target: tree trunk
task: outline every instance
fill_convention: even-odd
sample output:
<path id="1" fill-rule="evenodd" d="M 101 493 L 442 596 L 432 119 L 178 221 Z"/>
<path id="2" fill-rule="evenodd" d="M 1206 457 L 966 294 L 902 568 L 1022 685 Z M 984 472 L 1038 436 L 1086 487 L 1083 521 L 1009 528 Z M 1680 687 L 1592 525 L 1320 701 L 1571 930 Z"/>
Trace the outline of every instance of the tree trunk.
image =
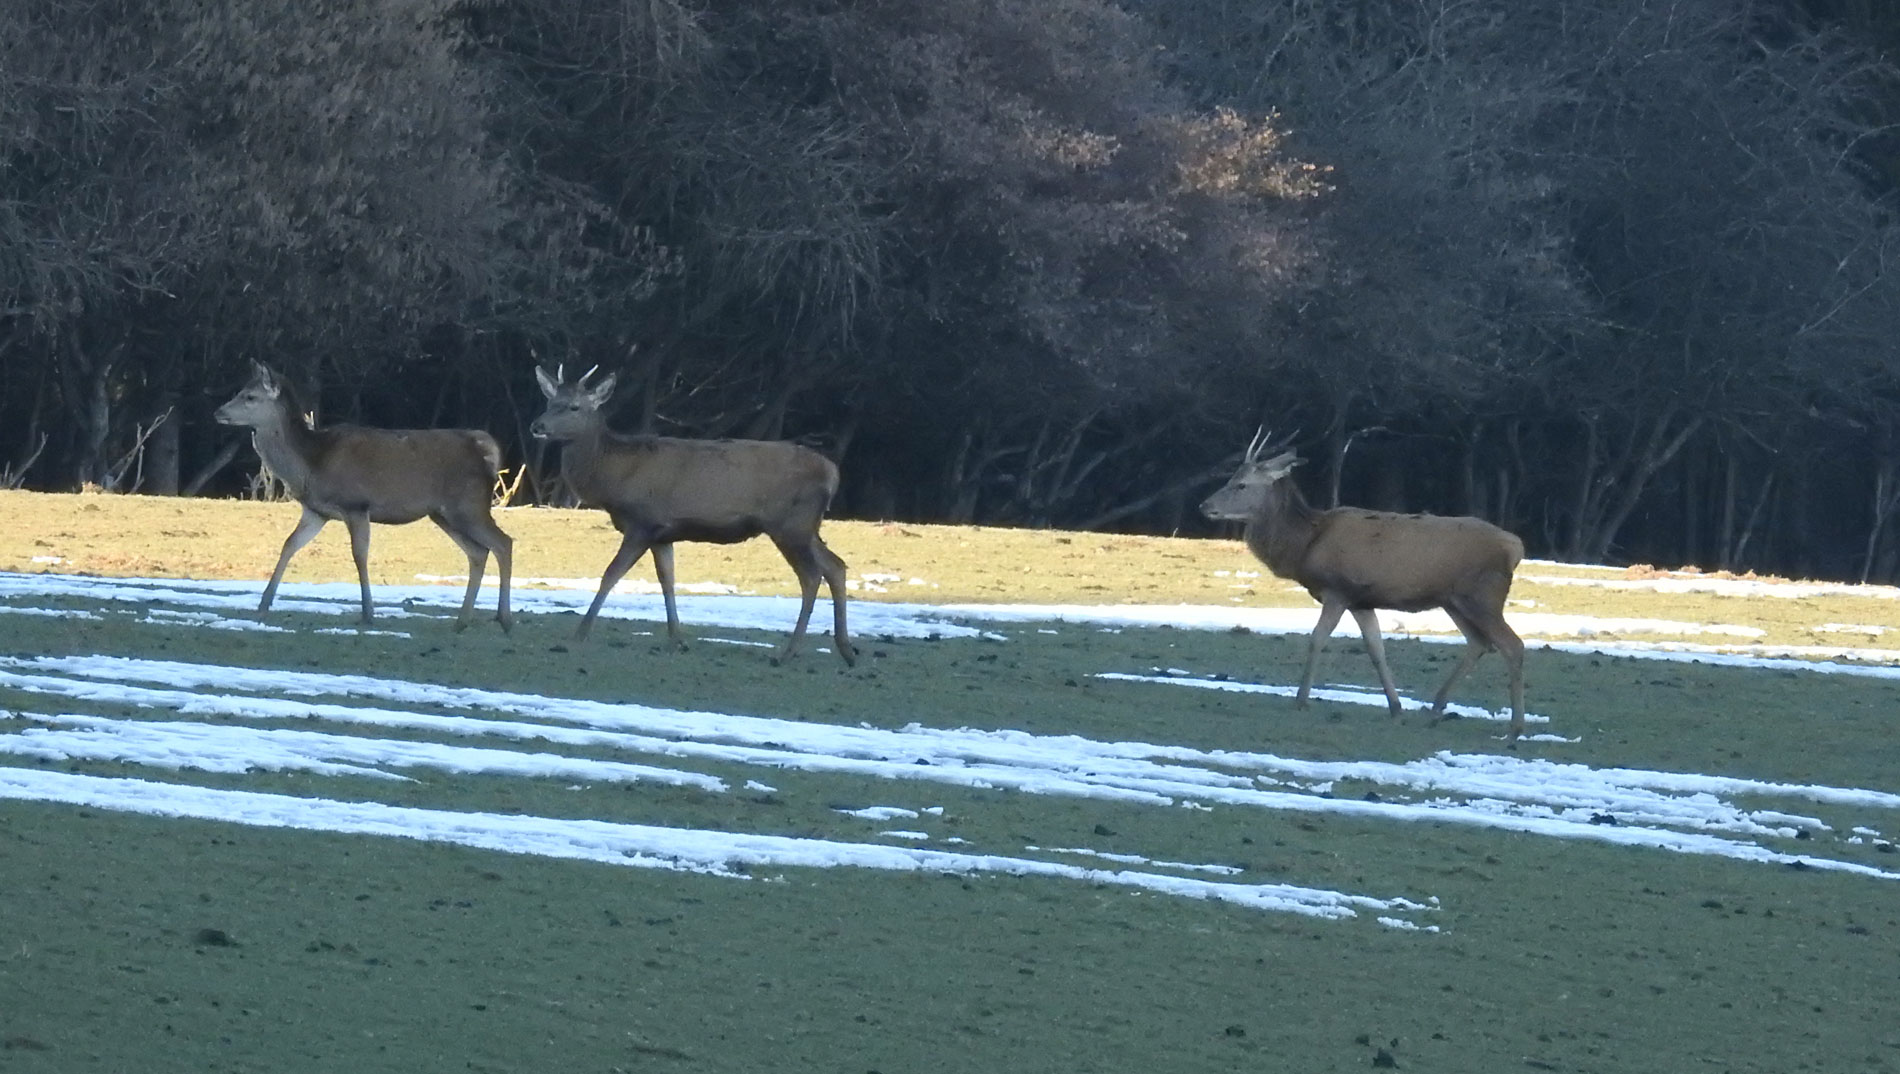
<path id="1" fill-rule="evenodd" d="M 1517 490 L 1525 486 L 1526 465 L 1522 443 L 1523 421 L 1514 417 L 1505 426 L 1505 442 L 1508 448 L 1508 464 L 1500 463 L 1495 470 L 1495 489 L 1492 513 L 1486 517 L 1495 523 L 1514 532 L 1520 529 L 1519 509 L 1515 497 Z M 1543 543 L 1547 551 L 1555 546 L 1548 540 Z"/>
<path id="2" fill-rule="evenodd" d="M 1598 528 L 1598 533 L 1591 547 L 1593 562 L 1605 562 L 1616 536 L 1633 513 L 1657 473 L 1678 455 L 1682 448 L 1701 427 L 1705 419 L 1699 416 L 1690 419 L 1671 436 L 1667 429 L 1674 415 L 1664 414 L 1655 418 L 1641 447 L 1635 454 L 1621 483 L 1621 493 Z"/>
<path id="3" fill-rule="evenodd" d="M 951 459 L 946 474 L 946 490 L 950 497 L 946 512 L 946 521 L 953 525 L 967 524 L 974 516 L 980 491 L 980 476 L 970 471 L 975 469 L 970 460 L 975 447 L 973 430 L 965 429 L 959 440 L 958 447 Z"/>
<path id="4" fill-rule="evenodd" d="M 1598 425 L 1595 417 L 1585 416 L 1584 446 L 1573 495 L 1570 514 L 1570 531 L 1565 541 L 1564 558 L 1575 563 L 1583 559 L 1598 496 L 1595 486 L 1598 482 Z"/>
<path id="5" fill-rule="evenodd" d="M 105 457 L 105 446 L 109 435 L 112 408 L 108 385 L 111 368 L 119 350 L 102 362 L 94 363 L 75 334 L 67 338 L 69 360 L 61 365 L 64 397 L 77 434 L 78 446 L 74 477 L 79 485 L 104 486 L 110 462 Z"/>
<path id="6" fill-rule="evenodd" d="M 1328 455 L 1328 485 L 1325 502 L 1329 508 L 1341 506 L 1344 462 L 1352 439 L 1346 432 L 1343 417 L 1332 424 L 1327 437 Z"/>
<path id="7" fill-rule="evenodd" d="M 159 398 L 159 412 L 173 416 L 161 422 L 151 435 L 146 460 L 144 490 L 150 494 L 170 496 L 177 495 L 180 484 L 180 421 L 176 420 L 177 395 L 173 392 L 166 392 Z"/>
<path id="8" fill-rule="evenodd" d="M 1884 456 L 1877 465 L 1871 507 L 1872 517 L 1863 553 L 1859 581 L 1866 585 L 1872 573 L 1886 524 L 1900 503 L 1900 488 L 1897 488 L 1895 462 L 1891 456 Z"/>
<path id="9" fill-rule="evenodd" d="M 1734 453 L 1728 453 L 1725 457 L 1721 511 L 1719 522 L 1717 564 L 1722 569 L 1732 569 L 1738 499 L 1739 471 L 1740 461 Z"/>
<path id="10" fill-rule="evenodd" d="M 1748 547 L 1757 530 L 1762 515 L 1771 498 L 1775 483 L 1775 474 L 1771 471 L 1764 478 L 1760 492 L 1738 537 L 1731 555 L 1726 557 L 1731 569 L 1740 569 L 1744 567 Z"/>
<path id="11" fill-rule="evenodd" d="M 1674 458 L 1706 421 L 1699 416 L 1688 419 L 1680 428 L 1671 430 L 1676 414 L 1667 410 L 1641 423 L 1623 438 L 1613 460 L 1598 460 L 1602 440 L 1596 416 L 1586 417 L 1586 449 L 1575 497 L 1569 550 L 1572 561 L 1606 562 L 1617 535 L 1637 507 L 1656 474 Z"/>
<path id="12" fill-rule="evenodd" d="M 1485 517 L 1484 486 L 1478 475 L 1478 445 L 1483 433 L 1482 422 L 1474 424 L 1468 436 L 1463 439 L 1458 479 L 1460 500 L 1459 508 L 1462 513 L 1476 517 Z"/>
<path id="13" fill-rule="evenodd" d="M 182 496 L 198 496 L 206 484 L 229 464 L 249 441 L 247 437 L 234 436 L 214 455 L 211 460 L 194 473 L 183 485 Z"/>
<path id="14" fill-rule="evenodd" d="M 1680 563 L 1701 563 L 1701 525 L 1703 504 L 1701 500 L 1703 489 L 1701 478 L 1705 471 L 1703 459 L 1697 458 L 1694 464 L 1682 467 L 1682 483 L 1680 535 L 1677 556 Z"/>
<path id="15" fill-rule="evenodd" d="M 0 487 L 17 488 L 24 484 L 26 474 L 40 458 L 48 444 L 49 436 L 42 429 L 42 417 L 46 400 L 47 384 L 45 378 L 34 378 L 33 401 L 22 431 L 20 462 L 0 464 Z"/>

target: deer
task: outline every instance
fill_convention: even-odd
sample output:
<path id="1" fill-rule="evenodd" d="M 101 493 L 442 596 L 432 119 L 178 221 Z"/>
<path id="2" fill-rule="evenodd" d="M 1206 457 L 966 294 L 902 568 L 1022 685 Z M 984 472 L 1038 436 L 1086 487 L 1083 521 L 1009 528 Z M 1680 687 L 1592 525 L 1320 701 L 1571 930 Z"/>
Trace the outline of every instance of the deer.
<path id="1" fill-rule="evenodd" d="M 1295 707 L 1306 707 L 1319 654 L 1345 611 L 1356 619 L 1394 718 L 1402 708 L 1387 664 L 1375 609 L 1415 611 L 1442 607 L 1467 640 L 1464 653 L 1436 695 L 1430 713 L 1441 719 L 1451 690 L 1486 651 L 1497 650 L 1508 663 L 1512 714 L 1507 742 L 1514 750 L 1525 721 L 1522 669 L 1524 644 L 1504 619 L 1503 608 L 1524 548 L 1518 536 L 1476 517 L 1389 513 L 1353 507 L 1312 508 L 1288 476 L 1301 460 L 1288 450 L 1264 459 L 1266 437 L 1263 431 L 1252 440 L 1235 475 L 1200 505 L 1208 519 L 1245 521 L 1244 543 L 1272 574 L 1301 585 L 1322 607 L 1310 639 Z"/>
<path id="2" fill-rule="evenodd" d="M 506 633 L 512 630 L 510 599 L 512 539 L 492 520 L 491 496 L 502 455 L 495 439 L 485 431 L 460 429 L 387 429 L 340 425 L 319 427 L 305 417 L 286 381 L 262 362 L 253 361 L 253 378 L 213 415 L 218 423 L 251 427 L 253 444 L 262 461 L 302 506 L 302 516 L 285 542 L 259 605 L 258 614 L 268 613 L 290 560 L 332 520 L 341 520 L 347 527 L 361 591 L 361 622 L 369 625 L 373 616 L 368 564 L 371 523 L 406 524 L 428 516 L 468 557 L 468 584 L 456 623 L 457 632 L 467 628 L 490 552 L 498 565 L 500 586 L 496 618 Z"/>
<path id="3" fill-rule="evenodd" d="M 602 408 L 614 391 L 616 374 L 589 386 L 596 367 L 569 384 L 560 365 L 552 375 L 537 365 L 535 373 L 548 404 L 529 429 L 536 438 L 563 444 L 560 473 L 584 505 L 603 508 L 622 537 L 575 637 L 584 642 L 608 594 L 650 549 L 666 610 L 669 641 L 675 649 L 684 648 L 675 599 L 673 544 L 682 541 L 728 544 L 766 535 L 791 566 L 800 584 L 801 607 L 791 635 L 774 657 L 775 664 L 794 656 L 811 618 L 820 580 L 828 587 L 833 609 L 835 650 L 848 668 L 857 658 L 847 633 L 846 565 L 818 536 L 823 517 L 839 485 L 839 470 L 831 460 L 811 449 L 786 441 L 681 438 L 616 433 L 608 428 Z"/>

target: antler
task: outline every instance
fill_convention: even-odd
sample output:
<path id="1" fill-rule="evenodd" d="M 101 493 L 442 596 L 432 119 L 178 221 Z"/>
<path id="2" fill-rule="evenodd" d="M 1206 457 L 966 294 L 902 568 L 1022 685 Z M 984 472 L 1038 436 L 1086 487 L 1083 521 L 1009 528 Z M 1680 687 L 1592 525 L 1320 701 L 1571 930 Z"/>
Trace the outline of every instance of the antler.
<path id="1" fill-rule="evenodd" d="M 1276 440 L 1263 424 L 1258 429 L 1245 454 L 1244 464 L 1248 465 L 1284 452 L 1289 452 L 1299 436 L 1298 429 L 1287 436 Z"/>
<path id="2" fill-rule="evenodd" d="M 1255 436 L 1250 442 L 1244 457 L 1244 463 L 1250 465 L 1258 461 L 1262 450 L 1271 438 L 1264 425 L 1259 426 Z"/>

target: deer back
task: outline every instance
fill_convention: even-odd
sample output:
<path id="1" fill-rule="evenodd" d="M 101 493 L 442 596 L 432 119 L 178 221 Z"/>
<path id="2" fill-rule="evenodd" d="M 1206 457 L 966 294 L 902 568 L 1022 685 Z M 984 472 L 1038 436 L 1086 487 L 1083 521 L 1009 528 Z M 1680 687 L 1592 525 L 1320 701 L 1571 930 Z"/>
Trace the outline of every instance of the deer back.
<path id="1" fill-rule="evenodd" d="M 486 505 L 500 459 L 499 446 L 488 433 L 471 429 L 389 430 L 348 426 L 310 430 L 300 461 L 283 468 L 267 449 L 261 430 L 258 439 L 260 453 L 300 500 L 321 514 L 368 510 L 375 521 L 411 521 L 447 506 Z"/>
<path id="2" fill-rule="evenodd" d="M 571 441 L 563 457 L 563 473 L 583 500 L 640 525 L 698 534 L 814 531 L 838 486 L 838 468 L 820 453 L 786 441 L 706 440 L 610 434 L 594 445 Z"/>
<path id="3" fill-rule="evenodd" d="M 1509 579 L 1523 555 L 1522 542 L 1513 534 L 1476 517 L 1389 513 L 1353 508 L 1337 508 L 1322 513 L 1296 579 L 1311 590 L 1328 589 L 1346 596 L 1352 604 L 1414 611 L 1441 604 L 1447 594 L 1480 577 L 1499 575 Z"/>

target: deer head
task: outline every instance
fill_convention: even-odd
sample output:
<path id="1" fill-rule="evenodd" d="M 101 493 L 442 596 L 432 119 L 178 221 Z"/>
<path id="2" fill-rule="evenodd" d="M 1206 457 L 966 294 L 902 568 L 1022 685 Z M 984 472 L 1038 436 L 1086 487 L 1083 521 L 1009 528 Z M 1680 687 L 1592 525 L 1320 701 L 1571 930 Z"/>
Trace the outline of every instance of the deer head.
<path id="1" fill-rule="evenodd" d="M 283 387 L 279 378 L 270 368 L 253 359 L 253 378 L 234 397 L 214 412 L 214 419 L 223 424 L 253 427 L 281 420 Z"/>
<path id="2" fill-rule="evenodd" d="M 1258 431 L 1243 455 L 1241 464 L 1231 479 L 1201 504 L 1200 509 L 1204 516 L 1217 521 L 1249 519 L 1266 499 L 1272 487 L 1285 477 L 1302 461 L 1294 452 L 1283 450 L 1292 439 L 1271 445 L 1269 435 L 1263 429 Z"/>
<path id="3" fill-rule="evenodd" d="M 600 409 L 611 396 L 616 384 L 616 374 L 610 374 L 600 383 L 590 387 L 586 382 L 599 369 L 596 365 L 572 384 L 564 382 L 564 365 L 557 365 L 557 370 L 551 376 L 544 368 L 537 366 L 535 372 L 537 380 L 548 401 L 544 413 L 531 424 L 530 431 L 535 438 L 559 441 L 573 439 L 598 426 L 600 419 Z"/>

